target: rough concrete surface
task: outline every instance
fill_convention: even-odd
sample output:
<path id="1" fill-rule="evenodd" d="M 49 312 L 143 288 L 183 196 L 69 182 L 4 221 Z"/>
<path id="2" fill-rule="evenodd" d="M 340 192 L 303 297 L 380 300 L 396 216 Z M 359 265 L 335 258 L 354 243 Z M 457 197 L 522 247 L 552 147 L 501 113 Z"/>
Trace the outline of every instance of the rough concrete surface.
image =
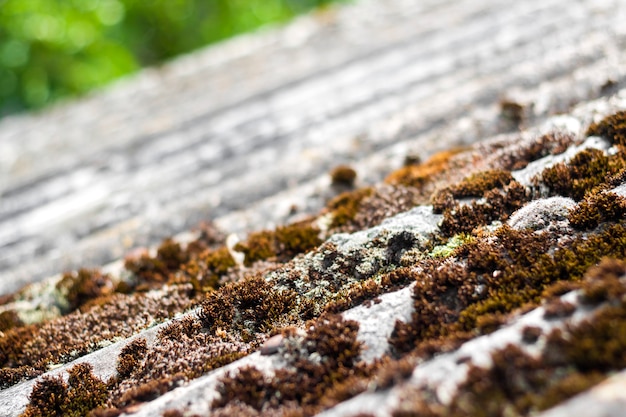
<path id="1" fill-rule="evenodd" d="M 532 244 L 541 239 L 547 257 L 566 253 L 553 270 L 578 273 L 573 243 L 591 242 L 611 227 L 623 227 L 626 208 L 623 171 L 609 171 L 625 151 L 619 139 L 587 134 L 590 125 L 626 108 L 626 4 L 619 0 L 533 0 L 512 3 L 501 0 L 364 0 L 303 16 L 288 25 L 238 37 L 129 77 L 102 91 L 39 113 L 13 116 L 0 121 L 0 295 L 11 294 L 26 284 L 35 284 L 1 302 L 0 343 L 8 349 L 13 342 L 25 351 L 43 340 L 80 345 L 63 338 L 63 326 L 115 309 L 128 311 L 147 296 L 166 311 L 143 311 L 136 315 L 145 320 L 130 336 L 94 335 L 87 329 L 82 337 L 93 342 L 85 353 L 78 349 L 37 361 L 13 352 L 1 355 L 0 417 L 24 413 L 32 391 L 50 376 L 64 376 L 78 363 L 90 363 L 95 376 L 110 383 L 106 406 L 121 415 L 154 416 L 176 409 L 184 415 L 257 415 L 398 416 L 404 411 L 446 415 L 446 406 L 461 416 L 482 398 L 464 385 L 471 376 L 494 365 L 497 353 L 515 348 L 561 378 L 575 367 L 555 363 L 548 338 L 571 333 L 625 303 L 626 265 L 604 263 L 601 253 L 574 278 L 559 276 L 563 287 L 546 296 L 547 282 L 529 297 L 524 281 L 507 294 L 489 285 L 510 272 L 498 263 L 490 245 L 523 238 Z M 232 261 L 226 272 L 211 263 L 218 246 L 192 254 L 152 282 L 123 267 L 122 258 L 138 259 L 136 248 L 149 248 L 153 258 L 160 240 L 174 235 L 178 242 L 194 242 L 200 221 L 211 221 L 228 236 L 223 247 Z M 558 386 L 568 399 L 552 408 L 536 405 L 519 414 L 552 417 L 583 413 L 590 416 L 620 416 L 625 402 L 623 370 L 600 368 L 607 380 L 578 389 Z M 111 273 L 113 284 L 140 285 L 105 294 L 67 313 L 68 296 L 58 284 L 61 272 L 94 265 Z M 554 189 L 542 175 L 550 167 L 569 167 L 583 151 L 607 160 L 608 174 L 579 198 Z M 247 234 L 297 221 L 313 229 L 320 241 L 303 248 L 281 240 L 276 253 L 246 265 Z M 291 378 L 314 375 L 322 369 L 330 375 L 322 399 L 282 401 L 272 377 L 293 389 Z M 159 382 L 137 363 L 129 376 L 120 375 L 120 353 L 133 340 L 145 339 L 148 358 L 159 358 Z M 368 191 L 355 218 L 337 227 L 331 222 L 339 216 L 331 200 L 344 190 Z M 477 195 L 460 191 L 465 175 L 504 170 L 512 180 Z M 501 212 L 462 232 L 449 228 L 454 219 L 474 221 L 462 211 L 494 208 L 518 187 L 524 191 Z M 330 170 L 347 163 L 358 173 L 354 188 L 331 185 Z M 260 380 L 239 382 L 235 398 L 219 406 L 226 384 L 253 368 Z M 485 301 L 485 317 L 460 316 L 460 293 L 469 299 Z M 577 225 L 572 213 L 597 203 L 598 225 Z M 284 337 L 275 355 L 260 355 L 258 348 L 273 333 Z M 426 317 L 446 327 L 442 334 L 417 336 Z M 11 313 L 41 324 L 9 328 Z M 488 416 L 514 412 L 513 404 L 486 408 Z M 517 294 L 528 298 L 511 308 L 497 300 Z M 234 311 L 218 327 L 214 305 Z M 453 206 L 437 207 L 437 193 L 449 192 Z M 265 308 L 281 310 L 273 324 L 262 321 Z M 413 168 L 422 174 L 408 184 L 396 179 Z M 334 344 L 352 336 L 360 354 Z M 485 250 L 484 258 L 474 259 L 458 247 Z M 208 289 L 202 283 L 212 270 L 221 278 Z M 520 282 L 544 273 L 531 264 Z M 175 294 L 190 299 L 177 305 L 164 303 Z M 601 280 L 610 280 L 605 294 L 593 288 Z M 33 370 L 40 373 L 15 381 L 10 377 Z M 526 341 L 530 326 L 539 334 L 533 342 Z M 461 319 L 468 319 L 464 332 L 452 325 Z M 261 406 L 245 396 L 266 395 Z M 206 371 L 183 368 L 187 360 Z M 173 381 L 167 367 L 181 368 Z M 157 390 L 132 395 L 134 387 Z M 618 199 L 599 205 L 606 193 Z M 325 356 L 316 350 L 344 349 Z M 245 292 L 259 289 L 258 301 Z M 341 359 L 335 370 L 323 368 Z M 612 258 L 626 259 L 625 249 Z M 625 329 L 622 316 L 614 324 Z"/>

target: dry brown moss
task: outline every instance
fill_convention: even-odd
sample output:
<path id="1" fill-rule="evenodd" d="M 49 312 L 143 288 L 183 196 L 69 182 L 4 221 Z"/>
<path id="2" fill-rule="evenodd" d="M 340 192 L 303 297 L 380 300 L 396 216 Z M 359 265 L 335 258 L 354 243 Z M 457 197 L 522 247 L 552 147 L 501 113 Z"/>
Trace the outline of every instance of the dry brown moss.
<path id="1" fill-rule="evenodd" d="M 446 171 L 450 166 L 450 161 L 452 157 L 466 150 L 462 148 L 439 152 L 431 157 L 425 162 L 421 164 L 405 166 L 391 173 L 384 181 L 390 184 L 408 186 L 418 188 L 422 188 L 436 177 Z"/>
<path id="2" fill-rule="evenodd" d="M 433 260 L 423 263 L 423 269 L 418 275 L 413 295 L 415 309 L 411 323 L 397 322 L 391 341 L 398 353 L 411 351 L 422 343 L 438 338 L 452 336 L 459 332 L 473 332 L 480 331 L 481 324 L 498 322 L 498 315 L 505 314 L 530 303 L 537 305 L 544 290 L 552 284 L 563 280 L 576 281 L 581 279 L 586 270 L 606 256 L 626 258 L 626 227 L 621 223 L 607 227 L 600 233 L 572 240 L 565 246 L 557 247 L 550 256 L 549 250 L 556 243 L 547 235 L 524 231 L 516 231 L 505 226 L 499 229 L 493 237 L 489 235 L 470 242 L 456 250 L 454 257 L 443 260 Z"/>
<path id="3" fill-rule="evenodd" d="M 45 376 L 35 384 L 29 398 L 29 403 L 22 417 L 54 417 L 58 416 L 79 417 L 85 416 L 92 410 L 104 404 L 107 397 L 107 388 L 105 383 L 93 375 L 91 364 L 81 363 L 74 366 L 68 372 L 69 376 L 67 384 L 61 376 L 53 377 Z"/>
<path id="4" fill-rule="evenodd" d="M 595 190 L 600 190 L 608 184 L 613 176 L 618 175 L 626 169 L 626 161 L 622 152 L 609 156 L 605 155 L 603 151 L 596 149 L 586 149 L 576 154 L 568 163 L 559 163 L 543 170 L 540 177 L 534 179 L 535 184 L 542 184 L 548 188 L 548 195 L 559 195 L 572 198 L 579 201 L 587 194 Z"/>
<path id="5" fill-rule="evenodd" d="M 75 310 L 99 297 L 107 296 L 113 292 L 113 284 L 109 275 L 101 273 L 98 269 L 86 269 L 82 268 L 75 272 L 70 272 L 64 273 L 60 281 L 57 283 L 56 288 L 64 295 L 68 305 L 64 310 L 65 313 Z"/>
<path id="6" fill-rule="evenodd" d="M 272 377 L 267 376 L 253 366 L 247 366 L 227 375 L 221 379 L 217 389 L 221 396 L 212 403 L 212 408 L 221 408 L 231 405 L 244 404 L 258 411 L 272 411 L 277 414 L 279 408 L 294 403 L 298 404 L 304 416 L 312 415 L 319 410 L 320 402 L 328 406 L 346 396 L 353 396 L 362 391 L 349 391 L 342 383 L 352 376 L 367 373 L 365 368 L 355 367 L 360 350 L 360 344 L 356 339 L 359 325 L 355 322 L 343 320 L 340 316 L 325 315 L 309 323 L 305 327 L 310 329 L 307 335 L 301 340 L 289 344 L 287 356 L 292 360 L 292 369 L 278 369 Z"/>
<path id="7" fill-rule="evenodd" d="M 331 178 L 331 183 L 333 186 L 337 186 L 352 187 L 357 176 L 357 174 L 355 170 L 349 166 L 345 165 L 339 165 L 331 170 L 330 174 Z"/>
<path id="8" fill-rule="evenodd" d="M 569 221 L 572 226 L 579 229 L 592 229 L 598 226 L 602 223 L 615 222 L 623 219 L 626 214 L 626 198 L 611 192 L 601 192 L 589 193 L 569 214 Z"/>
<path id="9" fill-rule="evenodd" d="M 245 340 L 250 340 L 259 332 L 268 332 L 280 323 L 286 324 L 297 319 L 297 294 L 290 290 L 277 290 L 261 276 L 248 277 L 243 281 L 227 285 L 217 292 L 210 293 L 202 303 L 202 308 L 199 316 L 203 326 L 213 332 L 219 329 L 228 330 L 240 335 Z"/>
<path id="10" fill-rule="evenodd" d="M 514 212 L 523 206 L 530 198 L 528 190 L 516 181 L 512 181 L 501 190 L 497 189 L 486 191 L 483 195 L 485 201 L 475 201 L 470 204 L 462 204 L 458 203 L 453 200 L 448 200 L 443 206 L 443 218 L 440 228 L 442 236 L 447 237 L 451 237 L 459 234 L 472 232 L 477 227 L 487 225 L 495 220 L 504 221 Z"/>
<path id="11" fill-rule="evenodd" d="M 607 117 L 597 123 L 592 123 L 586 131 L 587 136 L 601 136 L 609 139 L 612 143 L 617 145 L 626 146 L 626 111 L 619 111 Z"/>

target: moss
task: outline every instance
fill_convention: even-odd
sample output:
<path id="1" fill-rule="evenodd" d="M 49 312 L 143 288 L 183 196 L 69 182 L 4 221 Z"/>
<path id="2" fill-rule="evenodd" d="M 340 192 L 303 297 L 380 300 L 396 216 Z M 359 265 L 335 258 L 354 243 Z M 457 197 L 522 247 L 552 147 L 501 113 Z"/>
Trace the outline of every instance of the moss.
<path id="1" fill-rule="evenodd" d="M 590 304 L 596 304 L 612 300 L 620 300 L 626 293 L 624 288 L 619 279 L 626 274 L 626 263 L 622 260 L 610 258 L 604 258 L 598 265 L 591 268 L 586 275 L 586 279 L 582 286 L 580 299 L 583 303 Z"/>
<path id="2" fill-rule="evenodd" d="M 517 102 L 509 100 L 501 100 L 499 104 L 500 108 L 500 116 L 505 119 L 510 121 L 516 125 L 518 125 L 523 121 L 524 117 L 524 106 Z"/>
<path id="3" fill-rule="evenodd" d="M 352 187 L 357 176 L 357 174 L 355 170 L 349 166 L 345 165 L 341 165 L 336 167 L 330 172 L 331 180 L 331 184 L 334 186 L 339 186 Z"/>
<path id="4" fill-rule="evenodd" d="M 433 180 L 434 177 L 443 173 L 449 168 L 451 158 L 467 149 L 461 148 L 443 151 L 434 155 L 422 164 L 405 166 L 391 173 L 384 181 L 390 184 L 399 185 L 421 188 Z"/>
<path id="5" fill-rule="evenodd" d="M 540 327 L 532 326 L 525 326 L 522 330 L 522 341 L 527 344 L 533 344 L 538 341 L 541 336 L 543 332 Z"/>
<path id="6" fill-rule="evenodd" d="M 22 321 L 14 310 L 6 310 L 0 313 L 0 332 L 4 332 L 15 327 L 20 327 L 24 325 Z"/>
<path id="7" fill-rule="evenodd" d="M 92 374 L 92 365 L 85 363 L 80 363 L 71 368 L 68 372 L 69 376 L 68 380 L 69 388 L 66 401 L 62 408 L 64 416 L 73 417 L 79 417 L 87 415 L 89 411 L 101 406 L 104 404 L 108 396 L 106 384 Z"/>
<path id="8" fill-rule="evenodd" d="M 565 400 L 585 391 L 606 379 L 606 376 L 599 372 L 592 372 L 584 374 L 576 372 L 571 372 L 557 382 L 553 384 L 544 392 L 537 396 L 535 407 L 538 411 L 546 410 L 555 406 Z"/>
<path id="9" fill-rule="evenodd" d="M 141 363 L 147 352 L 147 344 L 145 339 L 141 338 L 137 338 L 127 344 L 121 351 L 118 357 L 116 370 L 118 379 L 122 379 L 127 378 L 136 369 L 141 366 Z"/>
<path id="10" fill-rule="evenodd" d="M 359 207 L 365 198 L 371 196 L 373 192 L 373 188 L 363 188 L 357 190 L 343 193 L 332 199 L 327 205 L 327 210 L 329 210 L 332 215 L 332 220 L 329 228 L 336 228 L 347 225 L 354 219 L 358 212 Z"/>
<path id="11" fill-rule="evenodd" d="M 67 399 L 67 385 L 61 376 L 52 377 L 50 376 L 45 376 L 36 382 L 29 397 L 29 402 L 24 412 L 21 417 L 54 417 L 63 415 L 63 406 Z"/>
<path id="12" fill-rule="evenodd" d="M 550 319 L 562 319 L 568 317 L 572 315 L 576 309 L 575 305 L 569 302 L 564 301 L 560 299 L 556 299 L 547 303 L 544 307 L 544 318 L 549 320 Z"/>
<path id="13" fill-rule="evenodd" d="M 282 227 L 277 227 L 275 234 L 278 248 L 277 252 L 282 260 L 287 260 L 298 254 L 307 252 L 319 246 L 322 242 L 319 237 L 320 231 L 318 228 L 312 226 L 307 222 L 304 223 L 294 224 Z"/>
<path id="14" fill-rule="evenodd" d="M 505 221 L 512 213 L 520 208 L 530 199 L 528 190 L 518 182 L 513 181 L 502 189 L 501 191 L 496 189 L 488 191 L 484 194 L 484 201 L 474 202 L 468 205 L 455 203 L 450 207 L 445 208 L 443 214 L 443 219 L 440 226 L 441 232 L 444 237 L 450 237 L 459 234 L 466 234 L 471 232 L 477 227 L 490 224 L 493 220 Z"/>
<path id="15" fill-rule="evenodd" d="M 199 253 L 194 253 L 189 261 L 181 266 L 182 274 L 177 274 L 169 279 L 169 284 L 179 284 L 187 282 L 191 283 L 196 292 L 203 293 L 218 288 L 220 284 L 220 279 L 228 273 L 231 269 L 236 267 L 236 262 L 232 257 L 227 247 L 223 246 L 215 249 L 206 249 Z"/>
<path id="16" fill-rule="evenodd" d="M 354 368 L 361 348 L 360 344 L 356 339 L 359 325 L 353 321 L 346 321 L 335 315 L 326 315 L 305 325 L 310 330 L 302 340 L 293 340 L 287 343 L 286 357 L 290 358 L 292 368 L 277 369 L 272 377 L 267 376 L 253 366 L 246 366 L 221 378 L 217 388 L 220 395 L 212 404 L 212 408 L 223 408 L 230 404 L 245 404 L 259 411 L 268 411 L 295 402 L 302 407 L 303 415 L 311 415 L 320 410 L 314 406 L 328 399 L 324 404 L 328 407 L 331 398 L 335 401 L 350 395 L 355 395 L 362 391 L 351 391 L 341 384 L 350 377 L 368 371 Z"/>
<path id="17" fill-rule="evenodd" d="M 152 257 L 145 253 L 136 258 L 129 257 L 125 261 L 125 268 L 130 271 L 140 279 L 139 288 L 143 288 L 141 284 L 151 287 L 167 282 L 170 273 L 174 272 L 183 264 L 189 260 L 189 254 L 183 250 L 180 244 L 170 239 L 165 239 L 157 250 L 156 256 Z"/>
<path id="18" fill-rule="evenodd" d="M 609 139 L 612 143 L 617 145 L 626 146 L 626 111 L 619 111 L 606 117 L 597 123 L 592 123 L 586 131 L 587 136 L 601 136 Z"/>
<path id="19" fill-rule="evenodd" d="M 348 288 L 343 290 L 336 294 L 335 300 L 328 303 L 324 306 L 323 311 L 330 313 L 338 313 L 349 309 L 359 305 L 365 302 L 373 299 L 377 296 L 383 293 L 383 289 L 373 278 L 365 281 L 355 283 Z"/>
<path id="20" fill-rule="evenodd" d="M 273 231 L 267 230 L 250 234 L 245 242 L 238 243 L 234 249 L 245 254 L 244 265 L 249 266 L 258 261 L 265 260 L 271 260 L 286 261 L 298 254 L 304 253 L 317 247 L 322 243 L 319 237 L 320 230 L 312 225 L 309 221 L 305 221 L 284 226 L 279 226 Z"/>
<path id="21" fill-rule="evenodd" d="M 175 375 L 177 376 L 155 379 L 139 385 L 125 392 L 116 405 L 118 407 L 127 407 L 133 404 L 150 401 L 177 387 L 184 378 L 182 375 Z"/>
<path id="22" fill-rule="evenodd" d="M 611 192 L 596 192 L 587 195 L 569 214 L 569 220 L 571 225 L 576 228 L 584 230 L 592 229 L 603 223 L 620 221 L 626 214 L 626 198 Z"/>
<path id="23" fill-rule="evenodd" d="M 27 380 L 35 378 L 44 373 L 42 370 L 37 370 L 30 366 L 20 366 L 16 368 L 4 368 L 0 369 L 0 389 L 8 388 L 21 382 Z"/>
<path id="24" fill-rule="evenodd" d="M 71 368 L 68 372 L 69 376 L 67 384 L 61 376 L 53 377 L 45 376 L 35 384 L 29 398 L 29 402 L 22 416 L 29 417 L 42 416 L 59 416 L 78 417 L 87 415 L 90 411 L 104 404 L 107 397 L 107 387 L 101 380 L 93 375 L 91 365 L 87 363 L 80 363 Z"/>
<path id="25" fill-rule="evenodd" d="M 608 157 L 599 149 L 586 149 L 576 154 L 568 163 L 559 163 L 543 170 L 540 177 L 533 179 L 536 184 L 543 183 L 548 189 L 550 195 L 559 195 L 572 198 L 579 201 L 588 193 L 596 189 L 600 189 L 610 181 L 611 177 L 620 174 L 626 167 L 626 161 L 622 152 Z"/>
<path id="26" fill-rule="evenodd" d="M 575 281 L 582 279 L 584 272 L 605 256 L 626 257 L 626 228 L 621 223 L 605 227 L 602 232 L 573 240 L 566 246 L 559 247 L 549 256 L 550 247 L 554 244 L 547 235 L 534 233 L 530 231 L 517 231 L 505 225 L 493 235 L 487 235 L 460 247 L 452 257 L 443 260 L 433 259 L 422 263 L 422 269 L 417 275 L 413 294 L 414 302 L 414 312 L 410 323 L 397 322 L 390 341 L 398 355 L 418 348 L 420 344 L 442 337 L 453 337 L 458 332 L 483 332 L 493 330 L 493 325 L 497 325 L 502 315 L 527 305 L 538 305 L 544 290 L 554 283 L 564 280 Z"/>
<path id="27" fill-rule="evenodd" d="M 502 189 L 507 185 L 514 181 L 510 171 L 496 169 L 494 170 L 482 171 L 471 175 L 462 180 L 461 182 L 448 188 L 449 191 L 455 199 L 471 197 L 483 197 L 486 192 L 498 188 Z"/>
<path id="28" fill-rule="evenodd" d="M 291 320 L 287 317 L 297 311 L 296 293 L 290 290 L 275 290 L 273 286 L 260 276 L 246 278 L 244 281 L 227 285 L 217 292 L 210 293 L 202 303 L 202 307 L 199 316 L 202 324 L 212 332 L 216 332 L 219 329 L 234 331 L 246 340 L 250 340 L 257 332 L 268 332 L 275 326 L 282 322 L 286 324 Z"/>
<path id="29" fill-rule="evenodd" d="M 462 233 L 453 236 L 447 240 L 445 244 L 435 246 L 428 255 L 434 258 L 445 258 L 453 254 L 456 249 L 466 243 L 470 242 L 474 239 L 472 235 L 466 233 Z"/>
<path id="30" fill-rule="evenodd" d="M 94 269 L 82 269 L 72 273 L 72 272 L 65 273 L 57 284 L 55 288 L 63 294 L 67 303 L 67 307 L 63 309 L 64 314 L 72 311 L 99 297 L 110 295 L 113 291 L 113 284 L 110 276 L 103 274 L 98 270 Z"/>
<path id="31" fill-rule="evenodd" d="M 245 255 L 244 265 L 249 266 L 255 262 L 261 260 L 270 259 L 276 255 L 274 234 L 270 231 L 262 231 L 260 232 L 256 232 L 249 235 L 245 243 L 238 243 L 234 248 L 236 251 L 243 252 Z"/>

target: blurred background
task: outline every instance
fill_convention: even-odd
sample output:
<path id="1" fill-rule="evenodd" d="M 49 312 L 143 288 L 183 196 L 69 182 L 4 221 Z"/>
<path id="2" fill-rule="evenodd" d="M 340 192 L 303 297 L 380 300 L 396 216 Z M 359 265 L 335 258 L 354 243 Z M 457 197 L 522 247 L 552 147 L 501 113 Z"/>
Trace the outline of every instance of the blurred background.
<path id="1" fill-rule="evenodd" d="M 154 65 L 203 46 L 271 23 L 283 22 L 298 14 L 335 2 L 348 2 L 344 0 L 0 0 L 0 116 L 40 108 L 60 99 L 79 95 L 146 66 Z"/>

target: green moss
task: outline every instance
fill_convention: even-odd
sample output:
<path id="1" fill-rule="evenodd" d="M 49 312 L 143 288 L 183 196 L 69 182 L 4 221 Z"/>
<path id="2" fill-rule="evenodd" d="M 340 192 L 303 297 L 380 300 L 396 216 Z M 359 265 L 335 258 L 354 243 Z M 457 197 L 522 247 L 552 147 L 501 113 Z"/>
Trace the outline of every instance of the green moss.
<path id="1" fill-rule="evenodd" d="M 447 240 L 446 244 L 440 245 L 435 246 L 428 255 L 434 258 L 445 258 L 449 256 L 459 247 L 466 243 L 471 242 L 474 238 L 469 234 L 465 233 L 461 233 L 453 236 Z"/>
<path id="2" fill-rule="evenodd" d="M 586 131 L 587 136 L 601 136 L 609 139 L 612 143 L 617 145 L 626 146 L 626 111 L 619 111 L 611 115 L 606 117 L 598 123 L 592 123 Z"/>
<path id="3" fill-rule="evenodd" d="M 282 227 L 277 227 L 275 234 L 278 248 L 277 252 L 283 260 L 287 260 L 298 254 L 307 252 L 319 246 L 322 242 L 319 236 L 320 232 L 318 228 L 313 227 L 307 222 L 300 224 L 295 224 Z"/>
<path id="4" fill-rule="evenodd" d="M 250 234 L 245 242 L 238 243 L 234 248 L 237 251 L 243 252 L 245 255 L 244 265 L 249 266 L 258 261 L 265 260 L 271 260 L 286 261 L 298 254 L 306 252 L 319 246 L 322 242 L 319 237 L 320 232 L 318 228 L 312 226 L 308 220 L 303 222 L 296 223 L 285 226 L 279 226 L 273 231 L 267 230 Z"/>

